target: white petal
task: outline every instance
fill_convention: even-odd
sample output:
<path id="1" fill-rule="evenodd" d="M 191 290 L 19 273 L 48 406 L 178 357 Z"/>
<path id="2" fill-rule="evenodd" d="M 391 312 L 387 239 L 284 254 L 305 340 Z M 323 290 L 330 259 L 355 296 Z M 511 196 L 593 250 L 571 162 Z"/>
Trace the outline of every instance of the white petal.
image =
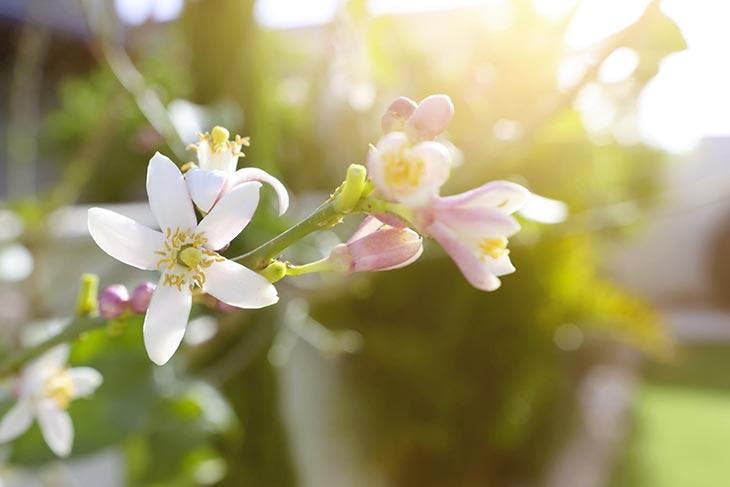
<path id="1" fill-rule="evenodd" d="M 91 208 L 88 212 L 88 229 L 93 239 L 102 250 L 119 261 L 140 269 L 149 270 L 155 269 L 159 257 L 153 253 L 163 247 L 164 238 L 161 233 L 142 225 L 127 217 L 112 211 L 100 208 Z"/>
<path id="2" fill-rule="evenodd" d="M 278 296 L 275 288 L 267 279 L 255 272 L 233 261 L 226 260 L 214 264 L 206 270 L 206 282 L 204 287 L 205 291 L 225 303 L 239 308 L 254 309 L 271 305 L 278 301 Z"/>
<path id="3" fill-rule="evenodd" d="M 89 367 L 75 367 L 68 370 L 68 372 L 73 384 L 73 398 L 82 397 L 90 395 L 103 383 L 103 376 L 96 369 Z"/>
<path id="4" fill-rule="evenodd" d="M 567 217 L 569 212 L 566 204 L 561 201 L 544 197 L 533 193 L 531 193 L 527 198 L 525 203 L 518 212 L 524 217 L 537 222 L 548 224 L 554 224 L 563 222 Z"/>
<path id="5" fill-rule="evenodd" d="M 264 171 L 260 169 L 252 167 L 248 167 L 237 171 L 229 177 L 227 187 L 232 188 L 242 183 L 250 181 L 257 181 L 268 184 L 275 190 L 277 196 L 279 215 L 283 215 L 287 210 L 289 206 L 289 196 L 286 187 L 276 178 Z"/>
<path id="6" fill-rule="evenodd" d="M 190 195 L 193 201 L 198 208 L 205 213 L 209 212 L 219 197 L 226 183 L 227 175 L 224 171 L 205 171 L 197 168 L 193 168 L 185 174 L 185 178 Z"/>
<path id="7" fill-rule="evenodd" d="M 147 175 L 147 190 L 151 209 L 160 227 L 163 231 L 167 229 L 194 229 L 197 222 L 193 207 L 183 175 L 175 164 L 168 158 L 158 152 L 152 158 L 149 163 Z"/>
<path id="8" fill-rule="evenodd" d="M 179 346 L 183 338 L 191 309 L 192 299 L 190 290 L 184 286 L 182 290 L 164 284 L 164 275 L 160 280 L 153 294 L 144 322 L 143 331 L 145 346 L 151 360 L 158 365 L 164 365 L 172 356 Z"/>
<path id="9" fill-rule="evenodd" d="M 197 231 L 204 233 L 208 240 L 207 245 L 210 249 L 216 250 L 222 248 L 240 233 L 250 221 L 256 209 L 259 199 L 259 191 L 261 184 L 257 182 L 247 182 L 238 186 L 224 195 L 221 199 L 203 219 L 197 227 Z"/>
<path id="10" fill-rule="evenodd" d="M 20 400 L 5 414 L 0 422 L 0 443 L 4 443 L 13 440 L 28 430 L 32 424 L 33 414 L 31 403 L 27 400 Z"/>
<path id="11" fill-rule="evenodd" d="M 73 425 L 70 416 L 66 410 L 61 409 L 53 399 L 47 399 L 40 401 L 37 405 L 37 415 L 40 428 L 45 441 L 51 450 L 59 457 L 65 457 L 70 453 L 73 441 L 74 435 Z"/>
<path id="12" fill-rule="evenodd" d="M 451 158 L 449 150 L 442 144 L 434 141 L 424 141 L 404 151 L 404 157 L 413 160 L 421 160 L 425 165 L 425 171 L 421 179 L 417 188 L 410 194 L 401 196 L 400 201 L 406 204 L 417 206 L 427 203 L 430 199 L 438 194 L 441 187 L 449 177 L 451 166 Z"/>

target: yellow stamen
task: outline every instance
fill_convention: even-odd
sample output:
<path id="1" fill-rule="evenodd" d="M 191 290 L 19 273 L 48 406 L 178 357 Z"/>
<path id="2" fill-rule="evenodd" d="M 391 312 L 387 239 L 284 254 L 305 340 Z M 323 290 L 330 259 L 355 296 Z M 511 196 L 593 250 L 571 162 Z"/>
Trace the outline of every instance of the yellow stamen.
<path id="1" fill-rule="evenodd" d="M 402 188 L 414 188 L 418 187 L 425 172 L 425 165 L 422 159 L 405 158 L 400 154 L 388 154 L 385 158 L 384 176 L 387 185 Z"/>
<path id="2" fill-rule="evenodd" d="M 60 408 L 65 409 L 67 408 L 72 398 L 74 390 L 73 382 L 67 370 L 63 370 L 48 379 L 45 385 L 45 392 L 46 396 L 54 400 Z"/>
<path id="3" fill-rule="evenodd" d="M 479 244 L 479 249 L 481 253 L 492 258 L 496 259 L 508 252 L 507 248 L 508 239 L 504 237 L 500 237 L 493 239 L 483 239 Z"/>

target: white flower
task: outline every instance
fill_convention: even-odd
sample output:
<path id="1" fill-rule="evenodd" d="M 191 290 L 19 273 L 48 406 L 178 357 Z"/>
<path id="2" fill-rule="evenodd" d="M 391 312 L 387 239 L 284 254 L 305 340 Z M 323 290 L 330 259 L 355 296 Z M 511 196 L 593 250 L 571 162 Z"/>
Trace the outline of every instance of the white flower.
<path id="1" fill-rule="evenodd" d="M 248 139 L 236 136 L 233 140 L 229 140 L 230 133 L 224 127 L 215 126 L 210 133 L 201 134 L 200 142 L 189 146 L 197 152 L 198 166 L 186 172 L 185 177 L 192 200 L 203 213 L 207 213 L 224 195 L 239 185 L 251 181 L 259 181 L 271 185 L 277 195 L 280 216 L 288 209 L 289 199 L 287 190 L 279 180 L 260 169 L 251 167 L 236 170 L 239 157 L 243 156 L 241 149 L 243 145 L 248 145 Z"/>
<path id="2" fill-rule="evenodd" d="M 260 182 L 247 182 L 239 185 L 227 193 L 198 224 L 183 175 L 174 163 L 157 152 L 149 162 L 147 177 L 147 190 L 151 209 L 162 231 L 155 231 L 115 212 L 99 208 L 91 208 L 88 213 L 88 227 L 92 237 L 102 250 L 120 261 L 137 268 L 147 270 L 160 270 L 162 274 L 145 317 L 143 330 L 145 345 L 150 359 L 158 365 L 165 364 L 177 349 L 184 335 L 191 307 L 193 291 L 201 290 L 232 306 L 251 309 L 264 307 L 278 302 L 277 290 L 261 275 L 220 255 L 215 251 L 224 247 L 243 230 L 250 220 L 258 204 Z"/>
<path id="3" fill-rule="evenodd" d="M 450 154 L 447 148 L 441 143 L 429 140 L 414 142 L 405 132 L 390 132 L 381 138 L 377 145 L 370 150 L 368 161 L 369 174 L 375 186 L 385 198 L 415 207 L 425 205 L 438 194 L 439 189 L 449 177 L 451 162 Z"/>
<path id="4" fill-rule="evenodd" d="M 0 421 L 0 442 L 6 442 L 16 438 L 28 430 L 32 424 L 34 417 L 38 421 L 44 440 L 55 454 L 61 457 L 67 456 L 71 450 L 74 434 L 73 424 L 66 409 L 73 399 L 90 395 L 101 385 L 103 378 L 97 370 L 89 367 L 68 368 L 66 364 L 69 353 L 69 345 L 63 344 L 48 351 L 27 365 L 15 379 L 14 390 L 17 397 L 17 402 Z"/>

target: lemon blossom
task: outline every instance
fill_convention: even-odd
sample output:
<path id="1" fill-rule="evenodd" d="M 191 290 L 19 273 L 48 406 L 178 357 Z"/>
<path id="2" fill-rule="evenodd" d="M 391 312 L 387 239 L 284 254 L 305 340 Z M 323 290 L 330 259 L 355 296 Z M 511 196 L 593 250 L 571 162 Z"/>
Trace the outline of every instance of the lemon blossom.
<path id="1" fill-rule="evenodd" d="M 443 132 L 453 116 L 453 106 L 449 97 L 445 95 L 431 95 L 417 105 L 409 99 L 402 97 L 395 100 L 380 121 L 386 133 L 370 151 L 368 157 L 368 166 L 370 177 L 379 193 L 387 199 L 412 206 L 423 206 L 438 194 L 438 190 L 448 178 L 452 164 L 449 150 L 446 146 L 430 139 Z"/>
<path id="2" fill-rule="evenodd" d="M 217 126 L 208 133 L 201 134 L 199 142 L 190 146 L 197 154 L 198 164 L 186 172 L 185 177 L 192 200 L 201 212 L 207 213 L 225 194 L 241 184 L 251 181 L 258 181 L 271 185 L 277 194 L 279 214 L 283 214 L 288 209 L 289 201 L 288 193 L 284 185 L 277 179 L 259 168 L 249 167 L 237 170 L 238 159 L 244 154 L 240 151 L 244 145 L 248 145 L 248 139 L 237 136 L 231 140 L 229 131 L 223 127 Z"/>
<path id="3" fill-rule="evenodd" d="M 66 343 L 51 349 L 33 361 L 27 364 L 14 379 L 14 391 L 18 401 L 0 421 L 0 442 L 7 442 L 21 435 L 29 429 L 34 419 L 38 421 L 44 440 L 56 455 L 64 457 L 70 453 L 74 436 L 73 424 L 67 409 L 73 399 L 90 395 L 101 385 L 103 378 L 97 370 L 89 367 L 80 367 L 68 368 L 67 363 L 70 348 Z"/>
<path id="4" fill-rule="evenodd" d="M 436 240 L 455 262 L 468 281 L 476 288 L 488 291 L 496 290 L 501 284 L 499 277 L 516 271 L 509 258 L 508 238 L 519 231 L 521 225 L 510 215 L 521 208 L 529 196 L 528 190 L 517 184 L 505 181 L 493 181 L 472 190 L 457 195 L 435 198 L 428 206 L 417 210 L 415 216 L 417 228 L 424 234 Z"/>
<path id="5" fill-rule="evenodd" d="M 184 178 L 177 166 L 168 158 L 156 152 L 148 164 L 147 189 L 151 209 L 162 231 L 156 231 L 115 212 L 100 208 L 91 208 L 88 213 L 88 228 L 93 239 L 102 250 L 124 263 L 143 270 L 160 270 L 161 276 L 150 301 L 143 325 L 144 342 L 150 359 L 158 365 L 165 364 L 177 349 L 184 335 L 191 307 L 193 292 L 205 292 L 225 303 L 240 308 L 260 308 L 276 303 L 278 299 L 276 289 L 261 275 L 235 262 L 223 257 L 215 251 L 224 247 L 243 230 L 250 220 L 258 204 L 260 182 L 245 182 L 228 191 L 203 219 L 198 223 Z"/>

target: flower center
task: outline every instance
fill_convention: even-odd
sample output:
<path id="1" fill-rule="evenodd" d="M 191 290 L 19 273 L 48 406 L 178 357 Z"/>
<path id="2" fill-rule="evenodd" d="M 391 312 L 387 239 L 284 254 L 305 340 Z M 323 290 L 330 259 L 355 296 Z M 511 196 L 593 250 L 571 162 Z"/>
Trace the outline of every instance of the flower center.
<path id="1" fill-rule="evenodd" d="M 394 154 L 388 154 L 385 161 L 384 174 L 386 183 L 391 186 L 407 189 L 412 189 L 418 187 L 425 172 L 425 165 L 422 159 L 416 158 L 406 158 L 399 152 Z"/>
<path id="2" fill-rule="evenodd" d="M 496 259 L 509 252 L 507 248 L 508 239 L 504 237 L 500 237 L 498 238 L 490 239 L 486 238 L 480 241 L 478 247 L 481 254 Z"/>
<path id="3" fill-rule="evenodd" d="M 73 381 L 68 371 L 64 369 L 55 374 L 48 379 L 45 384 L 45 388 L 44 392 L 46 397 L 53 399 L 61 409 L 66 409 L 71 401 L 74 391 Z"/>
<path id="4" fill-rule="evenodd" d="M 196 287 L 202 287 L 206 279 L 204 270 L 209 267 L 215 262 L 219 262 L 225 260 L 221 256 L 205 247 L 207 240 L 203 234 L 193 232 L 190 228 L 182 231 L 179 227 L 173 230 L 168 228 L 165 233 L 165 239 L 164 248 L 155 252 L 161 257 L 157 264 L 158 268 L 164 273 L 163 284 L 182 290 L 183 286 L 188 286 L 191 291 Z"/>

